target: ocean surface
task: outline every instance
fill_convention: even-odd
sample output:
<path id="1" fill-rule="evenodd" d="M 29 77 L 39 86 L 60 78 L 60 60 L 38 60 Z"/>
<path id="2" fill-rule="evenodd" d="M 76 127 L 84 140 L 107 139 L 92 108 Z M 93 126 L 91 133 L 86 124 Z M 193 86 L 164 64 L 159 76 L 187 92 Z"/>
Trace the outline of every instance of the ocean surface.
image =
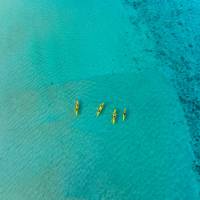
<path id="1" fill-rule="evenodd" d="M 37 0 L 33 2 L 25 0 L 0 1 L 0 120 L 0 200 L 104 200 L 161 200 L 195 200 L 200 198 L 200 153 L 199 94 L 200 55 L 199 31 L 200 7 L 197 1 L 176 0 L 166 1 L 142 0 L 87 0 L 83 1 L 63 0 Z M 99 119 L 95 116 L 98 105 L 105 101 L 105 109 Z M 76 99 L 80 99 L 80 116 L 74 117 L 74 103 Z M 112 112 L 115 107 L 118 111 L 118 119 L 114 127 L 111 123 Z M 121 117 L 124 107 L 127 107 L 127 120 L 123 122 Z"/>

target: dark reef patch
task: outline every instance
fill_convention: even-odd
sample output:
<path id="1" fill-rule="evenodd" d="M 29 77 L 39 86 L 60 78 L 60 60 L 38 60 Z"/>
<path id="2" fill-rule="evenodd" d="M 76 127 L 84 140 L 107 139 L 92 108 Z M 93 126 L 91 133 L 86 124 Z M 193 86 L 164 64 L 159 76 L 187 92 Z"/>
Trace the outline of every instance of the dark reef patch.
<path id="1" fill-rule="evenodd" d="M 191 0 L 192 1 L 182 0 L 159 1 L 153 0 L 138 1 L 130 0 L 122 0 L 125 5 L 130 9 L 137 10 L 138 14 L 140 17 L 140 21 L 136 20 L 133 24 L 134 17 L 130 18 L 133 25 L 138 26 L 138 23 L 145 22 L 149 28 L 157 46 L 156 47 L 156 58 L 160 60 L 162 64 L 161 70 L 166 77 L 172 82 L 176 90 L 183 108 L 189 129 L 191 136 L 192 146 L 196 160 L 194 169 L 200 177 L 200 110 L 200 45 L 200 38 L 199 34 L 200 30 L 199 22 L 200 14 L 200 8 L 197 1 Z"/>

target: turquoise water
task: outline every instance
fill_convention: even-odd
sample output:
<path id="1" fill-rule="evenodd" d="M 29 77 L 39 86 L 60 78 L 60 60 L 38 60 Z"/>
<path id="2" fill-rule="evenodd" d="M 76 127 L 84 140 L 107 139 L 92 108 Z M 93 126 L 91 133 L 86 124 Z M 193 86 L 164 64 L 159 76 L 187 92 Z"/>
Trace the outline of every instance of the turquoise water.
<path id="1" fill-rule="evenodd" d="M 85 199 L 89 200 L 102 199 L 167 199 L 198 199 L 198 184 L 192 168 L 192 162 L 194 158 L 190 142 L 189 131 L 183 111 L 176 92 L 171 83 L 162 72 L 163 64 L 156 54 L 158 46 L 150 26 L 138 10 L 130 8 L 130 4 L 136 7 L 144 1 L 120 1 L 107 1 L 91 0 L 75 2 L 71 0 L 48 1 L 44 0 L 31 2 L 18 0 L 4 2 L 0 1 L 0 22 L 3 27 L 0 31 L 0 48 L 3 53 L 0 57 L 1 104 L 0 165 L 0 199 L 6 200 L 31 199 L 60 199 L 66 200 Z M 111 125 L 111 114 L 114 107 L 117 107 L 120 116 L 124 107 L 128 109 L 127 121 L 123 123 L 119 117 L 116 126 Z M 76 118 L 73 112 L 74 102 L 76 98 L 80 99 L 81 110 L 80 117 Z M 101 117 L 95 118 L 96 107 L 103 101 L 107 104 Z"/>

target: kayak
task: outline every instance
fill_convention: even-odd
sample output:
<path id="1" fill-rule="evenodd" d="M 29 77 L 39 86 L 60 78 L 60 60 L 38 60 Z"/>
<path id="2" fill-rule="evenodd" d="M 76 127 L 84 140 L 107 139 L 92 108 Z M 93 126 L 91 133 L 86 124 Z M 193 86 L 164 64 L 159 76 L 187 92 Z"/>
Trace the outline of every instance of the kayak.
<path id="1" fill-rule="evenodd" d="M 76 117 L 78 115 L 79 111 L 79 102 L 80 101 L 76 100 L 75 105 L 75 111 Z"/>
<path id="2" fill-rule="evenodd" d="M 126 118 L 126 109 L 125 107 L 123 113 L 122 118 L 124 122 Z"/>
<path id="3" fill-rule="evenodd" d="M 117 116 L 117 112 L 115 108 L 112 115 L 112 124 L 115 124 L 116 122 Z"/>
<path id="4" fill-rule="evenodd" d="M 104 103 L 101 103 L 98 108 L 96 114 L 96 116 L 99 116 L 101 113 L 104 107 Z"/>

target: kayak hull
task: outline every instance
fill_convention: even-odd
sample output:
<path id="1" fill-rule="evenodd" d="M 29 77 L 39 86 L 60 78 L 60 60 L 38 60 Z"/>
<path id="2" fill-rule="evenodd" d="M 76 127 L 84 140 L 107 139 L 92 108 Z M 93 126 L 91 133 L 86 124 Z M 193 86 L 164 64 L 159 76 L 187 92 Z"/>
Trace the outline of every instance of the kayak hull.
<path id="1" fill-rule="evenodd" d="M 114 125 L 116 122 L 117 116 L 117 112 L 115 108 L 112 115 L 112 124 Z"/>
<path id="2" fill-rule="evenodd" d="M 122 118 L 124 122 L 126 119 L 126 109 L 125 107 Z"/>
<path id="3" fill-rule="evenodd" d="M 97 111 L 96 116 L 98 117 L 101 113 L 104 108 L 104 103 L 100 104 L 100 105 Z"/>
<path id="4" fill-rule="evenodd" d="M 75 104 L 75 110 L 74 108 L 75 112 L 75 115 L 78 116 L 79 112 L 79 101 L 77 100 Z"/>

